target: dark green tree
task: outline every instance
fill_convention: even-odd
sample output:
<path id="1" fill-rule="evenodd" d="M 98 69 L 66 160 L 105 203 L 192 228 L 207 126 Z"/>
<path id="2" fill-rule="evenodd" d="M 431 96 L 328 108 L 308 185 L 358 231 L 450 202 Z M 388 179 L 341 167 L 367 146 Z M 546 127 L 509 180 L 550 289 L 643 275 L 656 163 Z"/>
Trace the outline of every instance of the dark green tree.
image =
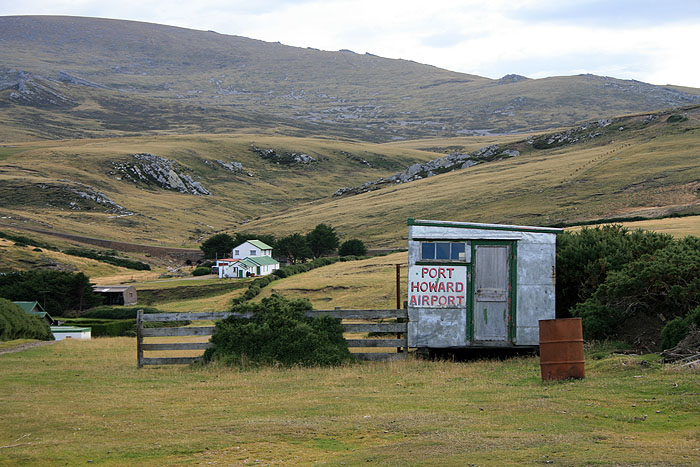
<path id="1" fill-rule="evenodd" d="M 324 223 L 317 225 L 313 230 L 306 235 L 306 239 L 313 255 L 316 258 L 326 255 L 332 254 L 339 246 L 339 240 L 334 228 Z"/>
<path id="2" fill-rule="evenodd" d="M 350 239 L 352 240 L 345 241 L 339 248 L 338 252 L 339 256 L 363 256 L 367 254 L 367 248 L 361 240 L 357 239 Z"/>
<path id="3" fill-rule="evenodd" d="M 297 261 L 304 261 L 312 256 L 312 252 L 305 237 L 298 233 L 297 233 L 281 238 L 277 241 L 276 248 L 277 253 L 288 258 L 288 261 L 292 264 L 296 264 Z"/>
<path id="4" fill-rule="evenodd" d="M 11 272 L 0 276 L 0 297 L 15 301 L 39 301 L 48 313 L 55 316 L 63 316 L 65 312 L 73 310 L 84 310 L 102 303 L 102 297 L 94 293 L 90 283 L 89 277 L 82 273 L 75 273 L 64 271 L 41 270 L 33 271 Z"/>
<path id="5" fill-rule="evenodd" d="M 204 241 L 200 246 L 200 248 L 203 252 L 206 259 L 222 258 L 226 258 L 230 256 L 232 250 L 236 244 L 233 238 L 229 234 L 221 233 L 213 236 Z"/>

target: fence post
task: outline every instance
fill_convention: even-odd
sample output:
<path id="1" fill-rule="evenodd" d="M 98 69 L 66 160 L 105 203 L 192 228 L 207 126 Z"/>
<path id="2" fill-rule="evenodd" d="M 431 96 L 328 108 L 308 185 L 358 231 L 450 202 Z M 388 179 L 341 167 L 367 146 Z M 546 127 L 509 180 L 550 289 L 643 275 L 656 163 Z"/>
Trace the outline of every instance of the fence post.
<path id="1" fill-rule="evenodd" d="M 143 311 L 144 310 L 140 309 L 137 312 L 137 320 L 136 324 L 137 330 L 137 368 L 142 368 L 143 364 L 143 338 L 142 327 L 143 323 L 142 319 Z"/>

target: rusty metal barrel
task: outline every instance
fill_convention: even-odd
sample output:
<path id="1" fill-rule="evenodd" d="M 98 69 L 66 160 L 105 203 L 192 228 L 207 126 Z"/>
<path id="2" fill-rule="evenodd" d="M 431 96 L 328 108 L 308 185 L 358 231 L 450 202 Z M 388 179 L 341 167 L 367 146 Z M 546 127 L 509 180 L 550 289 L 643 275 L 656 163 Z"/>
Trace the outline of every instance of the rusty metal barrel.
<path id="1" fill-rule="evenodd" d="M 581 318 L 539 320 L 540 348 L 540 363 L 542 380 L 557 380 L 571 378 L 585 378 L 582 327 Z"/>

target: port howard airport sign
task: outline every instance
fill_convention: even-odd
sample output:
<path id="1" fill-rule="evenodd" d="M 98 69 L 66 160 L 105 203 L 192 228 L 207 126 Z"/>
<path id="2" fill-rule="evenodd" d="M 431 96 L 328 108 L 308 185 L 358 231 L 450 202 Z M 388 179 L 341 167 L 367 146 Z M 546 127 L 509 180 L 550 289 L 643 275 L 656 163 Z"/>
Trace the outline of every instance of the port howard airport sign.
<path id="1" fill-rule="evenodd" d="M 410 306 L 425 308 L 466 308 L 467 270 L 467 266 L 437 266 L 415 265 L 409 269 L 408 297 Z"/>

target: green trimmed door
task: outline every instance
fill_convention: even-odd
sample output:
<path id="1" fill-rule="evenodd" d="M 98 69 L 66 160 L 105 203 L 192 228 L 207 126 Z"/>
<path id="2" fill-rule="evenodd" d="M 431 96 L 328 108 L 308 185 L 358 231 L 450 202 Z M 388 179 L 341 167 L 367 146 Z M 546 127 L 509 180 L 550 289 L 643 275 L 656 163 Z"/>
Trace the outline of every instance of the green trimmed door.
<path id="1" fill-rule="evenodd" d="M 511 244 L 476 244 L 474 248 L 473 266 L 474 270 L 473 287 L 473 320 L 474 340 L 484 342 L 507 342 L 510 304 L 509 294 L 510 290 L 510 270 Z"/>

